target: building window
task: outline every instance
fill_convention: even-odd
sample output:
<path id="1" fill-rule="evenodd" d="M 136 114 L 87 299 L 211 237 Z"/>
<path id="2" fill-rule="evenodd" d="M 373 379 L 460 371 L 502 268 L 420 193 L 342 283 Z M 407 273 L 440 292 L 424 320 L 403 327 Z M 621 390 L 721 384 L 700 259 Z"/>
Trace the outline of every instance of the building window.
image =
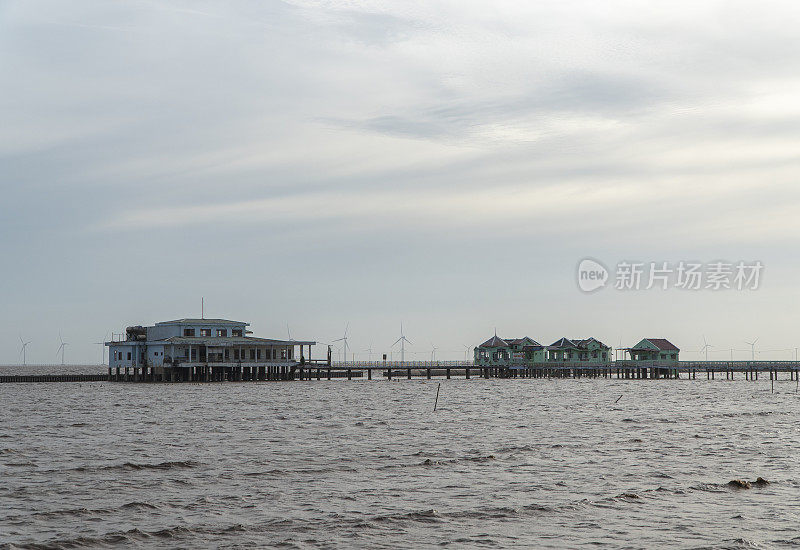
<path id="1" fill-rule="evenodd" d="M 216 336 L 219 337 L 227 337 L 227 329 L 217 329 L 216 332 Z"/>
<path id="2" fill-rule="evenodd" d="M 225 348 L 224 351 L 224 358 L 226 361 L 229 360 L 230 355 L 230 351 L 229 348 Z"/>
<path id="3" fill-rule="evenodd" d="M 238 349 L 234 349 L 234 360 L 239 360 L 239 351 Z"/>
<path id="4" fill-rule="evenodd" d="M 232 336 L 235 337 L 241 337 L 243 336 L 243 332 L 242 329 L 232 329 Z"/>
<path id="5" fill-rule="evenodd" d="M 191 328 L 185 328 L 183 332 L 184 337 L 194 337 L 195 335 L 195 329 Z"/>
<path id="6" fill-rule="evenodd" d="M 201 329 L 200 332 L 201 336 L 204 337 L 210 337 L 211 335 L 211 329 Z"/>
<path id="7" fill-rule="evenodd" d="M 258 349 L 256 350 L 257 354 L 257 359 L 260 360 L 262 359 L 262 350 L 260 349 Z"/>
<path id="8" fill-rule="evenodd" d="M 131 352 L 127 352 L 127 360 L 131 360 Z"/>
<path id="9" fill-rule="evenodd" d="M 251 349 L 250 352 L 250 360 L 255 360 L 256 358 L 255 350 L 253 349 Z"/>

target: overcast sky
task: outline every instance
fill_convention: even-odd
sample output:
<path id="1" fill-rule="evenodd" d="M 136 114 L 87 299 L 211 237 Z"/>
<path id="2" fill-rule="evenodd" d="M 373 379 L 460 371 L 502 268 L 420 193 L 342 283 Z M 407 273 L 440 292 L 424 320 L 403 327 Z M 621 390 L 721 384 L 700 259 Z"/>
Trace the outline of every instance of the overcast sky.
<path id="1" fill-rule="evenodd" d="M 60 331 L 68 343 L 67 362 L 99 362 L 102 338 L 127 326 L 200 314 L 200 296 L 205 296 L 207 315 L 248 321 L 257 336 L 306 338 L 327 341 L 340 337 L 349 322 L 352 349 L 366 359 L 366 348 L 388 353 L 403 324 L 415 358 L 456 358 L 494 333 L 507 337 L 529 336 L 547 345 L 562 337 L 596 337 L 610 345 L 631 345 L 643 337 L 667 337 L 695 359 L 705 334 L 713 358 L 750 357 L 749 341 L 758 337 L 759 358 L 791 359 L 800 342 L 798 327 L 800 207 L 800 3 L 793 1 L 436 1 L 72 1 L 0 1 L 0 258 L 0 363 L 19 362 L 19 335 L 30 341 L 28 363 L 55 363 Z M 583 257 L 595 257 L 613 269 L 619 261 L 762 261 L 765 267 L 758 291 L 662 290 L 580 292 L 575 267 Z"/>

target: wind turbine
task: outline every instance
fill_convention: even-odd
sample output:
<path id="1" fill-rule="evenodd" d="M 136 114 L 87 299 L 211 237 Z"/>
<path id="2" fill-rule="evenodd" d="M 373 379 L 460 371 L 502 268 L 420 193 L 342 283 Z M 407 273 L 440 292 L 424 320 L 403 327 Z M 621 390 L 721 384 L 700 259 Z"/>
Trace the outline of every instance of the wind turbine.
<path id="1" fill-rule="evenodd" d="M 102 347 L 101 356 L 102 356 L 101 361 L 101 365 L 103 365 L 106 363 L 105 356 L 105 341 L 101 342 L 97 342 L 94 344 L 103 346 Z M 108 333 L 106 333 L 104 337 L 104 341 L 108 339 Z"/>
<path id="2" fill-rule="evenodd" d="M 435 362 L 435 355 L 438 348 L 432 343 L 431 342 L 432 347 L 431 352 L 431 363 Z"/>
<path id="3" fill-rule="evenodd" d="M 59 333 L 59 335 L 60 345 L 56 354 L 57 357 L 60 352 L 61 356 L 61 363 L 62 367 L 65 364 L 64 359 L 64 354 L 66 346 L 70 344 L 64 342 L 62 338 L 61 333 Z"/>
<path id="4" fill-rule="evenodd" d="M 708 360 L 708 350 L 711 346 L 707 343 L 705 336 L 703 336 L 704 346 L 701 348 L 700 353 L 705 352 L 705 357 L 706 363 Z"/>
<path id="5" fill-rule="evenodd" d="M 402 321 L 401 324 L 401 336 L 392 345 L 392 347 L 398 343 L 398 341 L 401 345 L 401 365 L 404 361 L 404 346 L 407 341 L 410 345 L 411 343 L 404 335 Z"/>
<path id="6" fill-rule="evenodd" d="M 363 350 L 364 351 L 368 352 L 368 361 L 371 362 L 372 360 L 372 355 L 373 351 L 372 347 L 372 343 L 370 343 L 370 347 Z"/>
<path id="7" fill-rule="evenodd" d="M 347 342 L 348 338 L 347 334 L 349 327 L 349 323 L 347 323 L 346 326 L 343 337 L 339 338 L 340 339 L 333 340 L 333 342 L 337 342 L 342 341 L 343 343 L 343 350 L 344 362 L 347 362 L 347 349 L 348 345 Z"/>
<path id="8" fill-rule="evenodd" d="M 23 366 L 26 366 L 26 350 L 27 346 L 31 343 L 30 341 L 26 342 L 23 339 L 21 335 L 20 334 L 20 338 L 21 344 L 20 353 L 23 359 Z"/>
<path id="9" fill-rule="evenodd" d="M 755 348 L 754 350 L 755 345 L 759 338 L 757 338 L 752 341 L 754 342 L 744 342 L 751 346 L 752 360 L 753 361 L 755 361 Z"/>
<path id="10" fill-rule="evenodd" d="M 471 346 L 469 345 L 464 345 L 464 351 L 465 355 L 464 358 L 465 364 L 468 360 L 468 353 L 470 349 Z"/>

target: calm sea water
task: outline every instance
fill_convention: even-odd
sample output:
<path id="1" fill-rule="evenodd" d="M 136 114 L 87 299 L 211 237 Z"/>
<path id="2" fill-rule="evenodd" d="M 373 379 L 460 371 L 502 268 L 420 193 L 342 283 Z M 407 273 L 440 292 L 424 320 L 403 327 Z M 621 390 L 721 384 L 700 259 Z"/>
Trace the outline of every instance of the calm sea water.
<path id="1" fill-rule="evenodd" d="M 800 396 L 793 381 L 781 380 L 771 394 L 769 381 L 480 380 L 476 379 L 211 384 L 0 384 L 0 548 L 148 547 L 153 548 L 411 548 L 592 547 L 772 548 L 800 546 Z M 726 484 L 733 479 L 755 480 L 760 475 L 771 484 L 737 491 Z M 438 411 L 432 413 L 437 383 L 442 382 Z"/>

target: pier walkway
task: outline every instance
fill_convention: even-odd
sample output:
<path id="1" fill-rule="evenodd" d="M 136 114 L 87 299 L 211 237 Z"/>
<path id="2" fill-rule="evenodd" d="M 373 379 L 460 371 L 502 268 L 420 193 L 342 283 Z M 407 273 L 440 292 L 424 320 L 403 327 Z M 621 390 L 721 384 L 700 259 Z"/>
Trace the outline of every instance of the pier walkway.
<path id="1" fill-rule="evenodd" d="M 800 380 L 800 361 L 691 361 L 669 362 L 615 361 L 605 363 L 567 362 L 552 362 L 521 365 L 478 365 L 461 361 L 411 362 L 375 362 L 329 363 L 322 361 L 300 363 L 286 363 L 260 367 L 237 365 L 216 366 L 212 363 L 190 367 L 136 367 L 111 369 L 105 374 L 0 375 L 0 383 L 51 382 L 224 382 L 354 379 L 372 379 L 453 378 L 566 378 L 679 379 L 715 378 L 757 380 L 762 376 L 776 381 L 780 375 L 790 380 Z"/>

